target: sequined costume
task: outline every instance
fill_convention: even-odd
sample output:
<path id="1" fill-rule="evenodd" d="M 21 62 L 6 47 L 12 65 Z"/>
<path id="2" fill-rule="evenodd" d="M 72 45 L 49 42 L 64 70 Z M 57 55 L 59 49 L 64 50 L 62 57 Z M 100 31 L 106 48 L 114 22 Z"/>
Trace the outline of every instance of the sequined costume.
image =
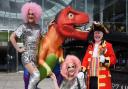
<path id="1" fill-rule="evenodd" d="M 41 32 L 40 27 L 39 25 L 35 25 L 35 27 L 32 27 L 27 24 L 24 24 L 19 27 L 18 28 L 15 32 L 18 38 L 19 36 L 19 39 L 22 35 L 23 39 L 23 44 L 26 50 L 26 51 L 22 53 L 22 61 L 23 65 L 27 64 L 28 63 L 33 63 L 33 67 L 34 65 L 35 67 L 36 61 L 38 50 L 39 42 L 41 34 L 39 33 Z"/>
<path id="2" fill-rule="evenodd" d="M 19 38 L 22 37 L 23 39 L 23 44 L 26 49 L 26 51 L 22 53 L 22 59 L 21 57 L 23 65 L 27 64 L 28 63 L 32 63 L 33 67 L 36 67 L 37 61 L 38 48 L 40 39 L 41 37 L 41 30 L 40 26 L 36 24 L 34 27 L 29 26 L 31 25 L 25 24 L 23 24 L 19 26 L 15 32 L 17 37 Z M 25 71 L 24 72 L 24 81 L 26 81 L 25 84 L 25 89 L 28 89 L 29 79 L 29 74 L 27 70 Z"/>

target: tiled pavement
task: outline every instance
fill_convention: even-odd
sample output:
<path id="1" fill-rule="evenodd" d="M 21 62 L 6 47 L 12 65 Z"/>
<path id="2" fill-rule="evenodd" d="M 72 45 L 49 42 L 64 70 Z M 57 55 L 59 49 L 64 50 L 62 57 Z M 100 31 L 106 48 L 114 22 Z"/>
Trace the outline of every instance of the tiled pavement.
<path id="1" fill-rule="evenodd" d="M 24 89 L 23 74 L 24 73 L 18 73 L 20 72 L 16 73 L 6 73 L 0 72 L 0 89 Z M 43 80 L 39 83 L 38 87 L 41 89 L 54 89 L 53 86 L 52 80 L 49 78 L 47 78 Z"/>

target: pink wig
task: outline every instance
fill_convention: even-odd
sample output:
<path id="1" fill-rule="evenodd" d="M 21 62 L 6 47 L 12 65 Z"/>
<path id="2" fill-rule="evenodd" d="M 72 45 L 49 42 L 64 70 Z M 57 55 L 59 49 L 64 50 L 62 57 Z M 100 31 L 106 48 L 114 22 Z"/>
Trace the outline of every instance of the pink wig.
<path id="1" fill-rule="evenodd" d="M 38 23 L 40 19 L 42 14 L 42 10 L 41 6 L 36 3 L 32 2 L 29 2 L 25 3 L 22 7 L 21 11 L 22 17 L 24 22 L 27 23 L 28 20 L 27 15 L 30 8 L 33 12 L 35 16 L 35 20 L 37 24 Z"/>
<path id="2" fill-rule="evenodd" d="M 81 68 L 81 64 L 80 59 L 73 55 L 67 55 L 65 60 L 62 64 L 61 71 L 62 76 L 67 79 L 68 79 L 68 74 L 67 67 L 68 69 L 68 64 L 71 63 L 75 64 L 76 67 L 74 77 L 72 78 L 75 78 L 80 70 Z"/>

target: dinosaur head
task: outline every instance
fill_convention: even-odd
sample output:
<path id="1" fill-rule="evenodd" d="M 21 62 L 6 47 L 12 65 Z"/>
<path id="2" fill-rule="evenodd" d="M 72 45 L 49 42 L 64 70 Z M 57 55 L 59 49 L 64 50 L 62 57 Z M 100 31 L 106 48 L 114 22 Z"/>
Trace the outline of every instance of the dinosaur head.
<path id="1" fill-rule="evenodd" d="M 88 35 L 88 32 L 85 32 L 81 31 L 80 27 L 88 23 L 89 22 L 89 18 L 87 14 L 83 12 L 80 12 L 75 10 L 69 6 L 67 7 L 62 10 L 61 10 L 56 19 L 57 26 L 57 30 L 60 34 L 66 38 L 68 38 L 68 37 L 77 39 L 82 40 L 86 40 Z"/>

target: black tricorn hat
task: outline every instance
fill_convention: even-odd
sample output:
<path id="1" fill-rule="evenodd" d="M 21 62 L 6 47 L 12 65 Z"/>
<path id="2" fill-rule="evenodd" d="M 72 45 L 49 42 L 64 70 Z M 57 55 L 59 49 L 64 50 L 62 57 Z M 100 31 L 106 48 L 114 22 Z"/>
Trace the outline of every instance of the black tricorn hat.
<path id="1" fill-rule="evenodd" d="M 95 22 L 91 25 L 93 26 L 91 27 L 93 31 L 101 31 L 105 34 L 108 34 L 109 32 L 107 28 L 102 24 L 99 22 Z"/>

